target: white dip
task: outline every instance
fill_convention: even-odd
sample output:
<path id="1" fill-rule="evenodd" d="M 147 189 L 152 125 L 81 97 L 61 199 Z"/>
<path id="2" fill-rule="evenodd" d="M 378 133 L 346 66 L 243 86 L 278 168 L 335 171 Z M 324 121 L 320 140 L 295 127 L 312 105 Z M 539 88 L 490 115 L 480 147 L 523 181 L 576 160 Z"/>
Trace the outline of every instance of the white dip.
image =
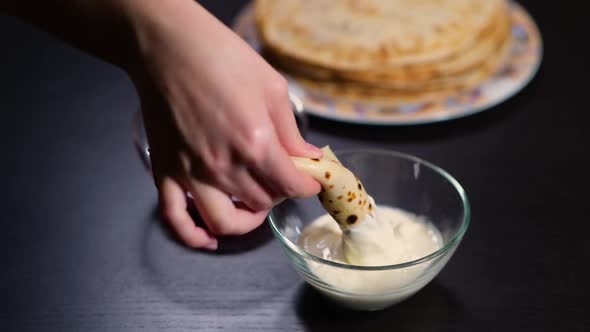
<path id="1" fill-rule="evenodd" d="M 418 259 L 433 253 L 442 246 L 442 237 L 435 227 L 421 218 L 399 209 L 379 205 L 374 216 L 368 215 L 366 219 L 350 230 L 344 233 L 330 215 L 326 214 L 315 220 L 304 229 L 299 238 L 299 245 L 307 252 L 327 260 L 354 265 L 371 266 L 380 266 L 398 264 Z M 309 268 L 314 275 L 338 291 L 322 285 L 314 285 L 326 294 L 347 305 L 363 309 L 378 309 L 384 305 L 401 301 L 425 285 L 435 273 L 424 273 L 430 263 L 424 263 L 404 268 L 382 271 L 368 271 L 340 268 L 308 260 Z"/>

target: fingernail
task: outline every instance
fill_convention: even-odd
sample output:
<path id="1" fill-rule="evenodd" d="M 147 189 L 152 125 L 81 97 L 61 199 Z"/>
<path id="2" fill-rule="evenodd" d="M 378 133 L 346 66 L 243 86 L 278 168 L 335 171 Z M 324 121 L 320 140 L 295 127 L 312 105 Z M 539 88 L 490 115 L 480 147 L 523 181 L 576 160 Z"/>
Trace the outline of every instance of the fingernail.
<path id="1" fill-rule="evenodd" d="M 214 239 L 202 248 L 207 249 L 213 251 L 217 249 L 218 247 L 218 243 L 217 239 Z"/>
<path id="2" fill-rule="evenodd" d="M 313 156 L 311 157 L 319 158 L 323 157 L 323 151 L 317 147 L 311 144 L 306 142 L 306 145 L 309 152 L 313 154 Z"/>

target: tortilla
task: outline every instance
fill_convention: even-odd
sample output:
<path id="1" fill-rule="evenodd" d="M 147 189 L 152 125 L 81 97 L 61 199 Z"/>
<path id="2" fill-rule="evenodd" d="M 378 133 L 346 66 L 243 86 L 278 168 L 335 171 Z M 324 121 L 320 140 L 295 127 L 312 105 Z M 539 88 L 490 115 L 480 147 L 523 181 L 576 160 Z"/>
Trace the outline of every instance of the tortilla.
<path id="1" fill-rule="evenodd" d="M 322 185 L 322 190 L 318 196 L 321 203 L 326 210 L 343 229 L 350 229 L 362 224 L 368 214 L 372 214 L 374 209 L 373 203 L 371 199 L 367 194 L 364 187 L 361 182 L 350 170 L 343 166 L 328 146 L 322 148 L 324 155 L 322 159 L 314 159 L 299 157 L 291 157 L 297 168 L 307 173 Z"/>

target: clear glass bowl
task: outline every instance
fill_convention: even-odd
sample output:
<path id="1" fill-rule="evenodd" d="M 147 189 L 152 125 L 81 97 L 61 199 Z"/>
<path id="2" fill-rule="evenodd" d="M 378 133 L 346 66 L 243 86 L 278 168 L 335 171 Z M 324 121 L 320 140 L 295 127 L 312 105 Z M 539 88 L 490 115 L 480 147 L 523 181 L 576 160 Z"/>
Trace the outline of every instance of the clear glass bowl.
<path id="1" fill-rule="evenodd" d="M 417 292 L 434 278 L 453 255 L 468 227 L 470 216 L 470 210 L 468 200 L 462 187 L 453 177 L 439 167 L 415 157 L 397 152 L 373 150 L 339 151 L 336 154 L 343 164 L 362 180 L 368 194 L 374 198 L 377 205 L 386 205 L 398 208 L 423 217 L 438 229 L 442 238 L 442 248 L 424 257 L 399 264 L 386 266 L 355 266 L 329 261 L 305 252 L 297 243 L 301 232 L 309 223 L 326 213 L 317 199 L 288 200 L 275 207 L 269 215 L 269 222 L 273 232 L 296 271 L 312 286 L 331 299 L 346 307 L 361 310 L 379 310 L 404 300 Z M 350 289 L 341 281 L 347 278 L 361 278 L 368 286 L 379 283 L 379 287 L 364 287 L 360 289 Z M 325 270 L 330 269 L 339 276 L 330 282 L 313 272 L 319 269 Z"/>

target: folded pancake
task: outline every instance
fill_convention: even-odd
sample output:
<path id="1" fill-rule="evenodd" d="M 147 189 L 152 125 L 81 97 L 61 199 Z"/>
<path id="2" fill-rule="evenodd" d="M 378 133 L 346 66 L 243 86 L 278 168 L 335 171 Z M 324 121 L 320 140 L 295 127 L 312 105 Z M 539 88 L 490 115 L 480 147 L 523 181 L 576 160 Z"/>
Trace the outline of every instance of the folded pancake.
<path id="1" fill-rule="evenodd" d="M 334 239 L 342 252 L 342 257 L 347 263 L 357 265 L 379 265 L 379 262 L 387 262 L 391 253 L 391 244 L 393 231 L 386 215 L 387 213 L 377 207 L 374 200 L 368 195 L 359 179 L 348 169 L 340 163 L 329 147 L 322 148 L 324 155 L 322 159 L 313 159 L 297 157 L 292 158 L 296 166 L 301 170 L 309 174 L 321 184 L 323 189 L 318 196 L 323 206 L 330 215 L 338 224 L 341 231 Z M 303 238 L 313 241 L 314 236 L 307 235 Z M 385 220 L 380 219 L 385 215 Z"/>
<path id="2" fill-rule="evenodd" d="M 291 157 L 297 168 L 307 173 L 322 185 L 322 190 L 318 196 L 319 199 L 326 211 L 330 214 L 343 230 L 358 227 L 366 219 L 367 215 L 372 215 L 374 208 L 374 202 L 367 194 L 364 187 L 361 182 L 350 170 L 343 166 L 328 146 L 322 148 L 324 155 L 322 159 L 314 159 L 299 157 Z"/>

